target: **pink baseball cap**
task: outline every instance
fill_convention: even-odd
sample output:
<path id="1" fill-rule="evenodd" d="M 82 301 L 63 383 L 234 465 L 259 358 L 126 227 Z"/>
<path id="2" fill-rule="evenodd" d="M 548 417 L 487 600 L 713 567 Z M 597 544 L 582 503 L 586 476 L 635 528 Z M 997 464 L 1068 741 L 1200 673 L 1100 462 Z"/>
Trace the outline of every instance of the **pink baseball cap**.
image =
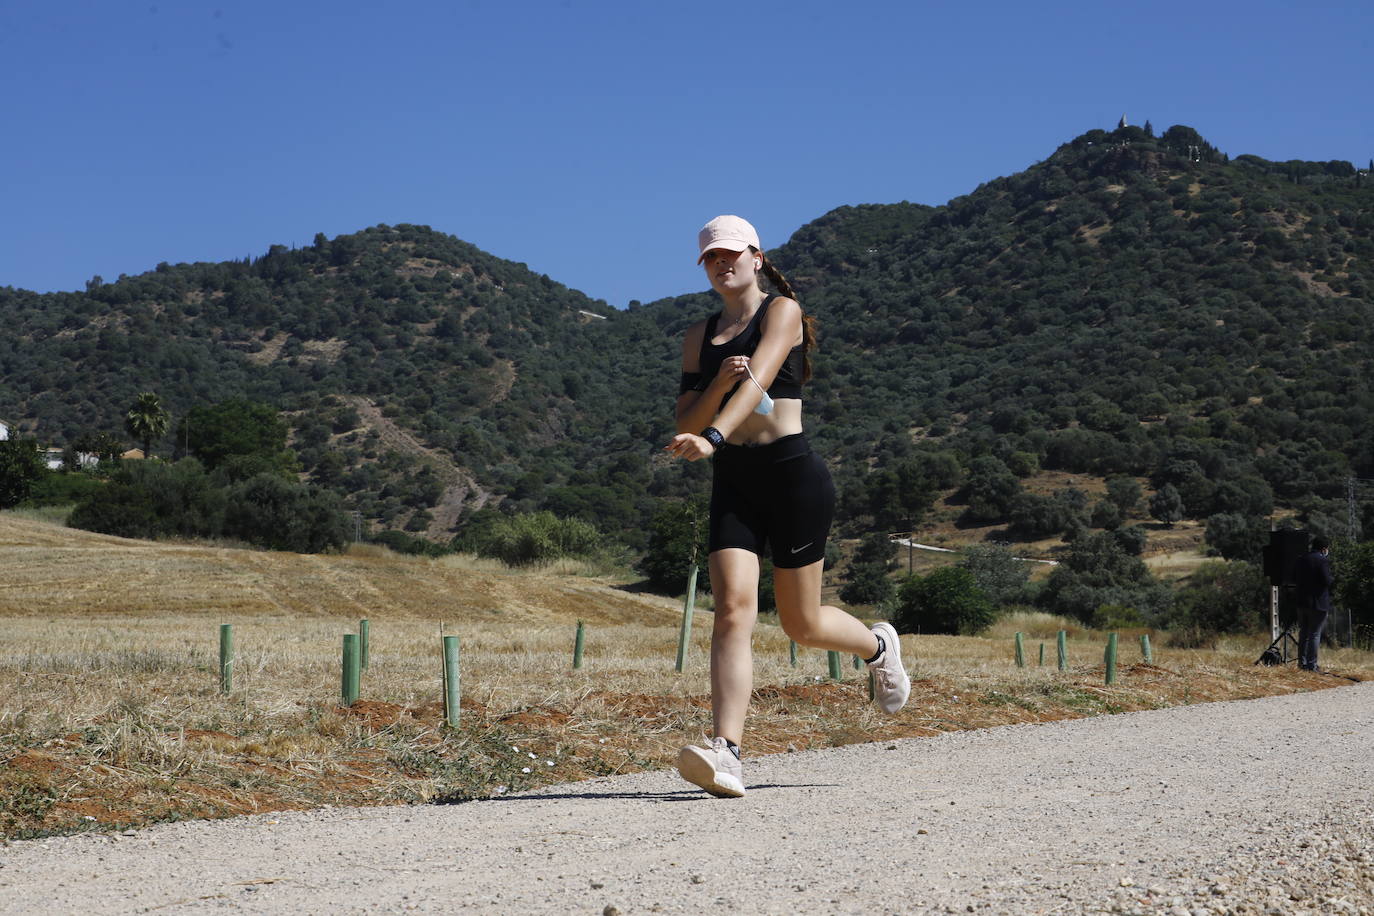
<path id="1" fill-rule="evenodd" d="M 701 263 L 707 251 L 716 248 L 739 252 L 749 248 L 762 249 L 757 232 L 751 224 L 742 218 L 731 215 L 721 215 L 711 220 L 700 230 L 698 238 L 700 255 L 697 264 Z"/>

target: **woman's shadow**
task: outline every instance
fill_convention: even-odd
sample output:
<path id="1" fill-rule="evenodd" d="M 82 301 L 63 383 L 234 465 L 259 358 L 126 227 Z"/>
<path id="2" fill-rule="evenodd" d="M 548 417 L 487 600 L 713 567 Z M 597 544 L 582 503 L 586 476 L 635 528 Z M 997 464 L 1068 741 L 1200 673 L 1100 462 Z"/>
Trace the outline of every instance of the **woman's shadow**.
<path id="1" fill-rule="evenodd" d="M 698 800 L 711 797 L 698 789 L 683 789 L 668 791 L 600 791 L 590 790 L 577 792 L 516 794 L 477 798 L 453 795 L 439 795 L 429 803 L 435 805 L 454 805 L 472 802 L 510 802 L 577 799 L 593 800 L 628 799 L 663 802 L 680 802 Z M 835 788 L 835 784 L 766 783 L 746 786 L 749 792 L 799 788 Z"/>

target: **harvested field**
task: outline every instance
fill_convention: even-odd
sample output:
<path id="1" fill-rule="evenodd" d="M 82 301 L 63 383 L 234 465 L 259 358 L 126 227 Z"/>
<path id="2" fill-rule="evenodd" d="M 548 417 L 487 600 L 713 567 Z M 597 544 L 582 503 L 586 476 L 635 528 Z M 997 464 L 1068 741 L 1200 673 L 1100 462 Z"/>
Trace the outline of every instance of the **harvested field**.
<path id="1" fill-rule="evenodd" d="M 557 782 L 670 766 L 678 747 L 709 728 L 709 611 L 697 614 L 687 672 L 673 671 L 681 602 L 635 592 L 622 581 L 563 570 L 514 571 L 470 558 L 416 559 L 369 548 L 331 557 L 275 554 L 216 546 L 130 542 L 0 513 L 0 627 L 0 835 L 30 836 L 264 811 L 483 797 Z M 903 641 L 914 682 L 912 702 L 899 716 L 883 717 L 867 700 L 866 679 L 844 659 L 841 682 L 829 680 L 824 652 L 801 650 L 797 667 L 789 665 L 788 641 L 773 621 L 762 619 L 756 635 L 755 699 L 746 742 L 750 755 L 1211 701 L 1285 694 L 1348 683 L 1374 674 L 1374 657 L 1345 649 L 1323 656 L 1340 677 L 1254 666 L 1264 639 L 1236 640 L 1209 651 L 1156 648 L 1153 664 L 1143 664 L 1133 636 L 1123 635 L 1118 681 L 1103 684 L 1103 633 L 1070 628 L 1068 671 L 1055 669 L 1053 635 L 1065 622 L 1045 614 L 1000 622 L 988 637 L 917 636 Z M 339 698 L 341 639 L 363 617 L 370 619 L 371 650 L 359 704 L 344 709 Z M 461 637 L 463 702 L 457 730 L 442 722 L 440 630 Z M 235 648 L 233 693 L 218 690 L 218 624 L 234 624 Z M 570 669 L 575 621 L 587 622 L 586 665 Z M 1026 633 L 1029 667 L 1013 665 L 1011 633 Z M 1037 665 L 1040 641 L 1048 641 L 1047 666 Z"/>

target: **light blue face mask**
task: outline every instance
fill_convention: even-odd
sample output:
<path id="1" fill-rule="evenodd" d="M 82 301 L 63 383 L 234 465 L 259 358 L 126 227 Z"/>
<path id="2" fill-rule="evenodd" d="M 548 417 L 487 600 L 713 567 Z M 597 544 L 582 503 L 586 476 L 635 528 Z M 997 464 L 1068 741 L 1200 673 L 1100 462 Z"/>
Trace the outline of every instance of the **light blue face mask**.
<path id="1" fill-rule="evenodd" d="M 774 405 L 773 400 L 752 375 L 752 371 L 745 365 L 750 379 L 762 394 L 762 398 L 759 404 L 754 408 L 754 412 L 763 415 L 769 415 L 773 411 Z"/>

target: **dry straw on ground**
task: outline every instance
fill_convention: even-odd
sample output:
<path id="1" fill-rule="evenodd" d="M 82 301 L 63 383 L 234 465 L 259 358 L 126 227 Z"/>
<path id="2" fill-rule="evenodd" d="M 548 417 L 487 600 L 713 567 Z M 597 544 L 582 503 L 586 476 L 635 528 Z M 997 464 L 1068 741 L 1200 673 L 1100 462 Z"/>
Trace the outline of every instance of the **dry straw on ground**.
<path id="1" fill-rule="evenodd" d="M 101 536 L 0 514 L 0 627 L 0 835 L 19 836 L 322 805 L 461 800 L 543 784 L 671 764 L 678 747 L 709 728 L 708 613 L 698 614 L 687 672 L 673 671 L 681 603 L 635 592 L 622 583 L 569 569 L 516 571 L 469 558 L 421 559 L 366 548 L 340 556 L 295 556 L 190 544 L 155 544 Z M 756 638 L 756 688 L 745 753 L 755 754 L 1319 688 L 1350 682 L 1341 678 L 1254 666 L 1262 639 L 1236 640 L 1209 651 L 1156 649 L 1154 665 L 1141 664 L 1136 634 L 1122 634 L 1119 681 L 1103 685 L 1103 634 L 1070 628 L 1070 671 L 1056 670 L 1054 637 L 1064 620 L 1034 613 L 1003 621 L 985 638 L 920 636 L 903 641 L 915 681 L 911 705 L 896 717 L 883 717 L 867 702 L 866 677 L 845 659 L 841 683 L 829 680 L 824 652 L 802 649 L 797 668 L 788 663 L 788 641 L 773 621 L 762 620 Z M 339 706 L 341 636 L 369 618 L 372 654 L 358 705 Z M 440 630 L 462 638 L 462 710 L 457 731 L 442 723 Z M 218 691 L 218 627 L 224 621 L 235 626 L 234 691 L 225 697 Z M 1374 673 L 1370 654 L 1337 650 L 1324 662 L 1353 679 Z M 574 627 L 579 618 L 588 625 L 585 667 L 571 670 Z M 1028 668 L 1013 665 L 1012 637 L 1024 633 Z"/>

